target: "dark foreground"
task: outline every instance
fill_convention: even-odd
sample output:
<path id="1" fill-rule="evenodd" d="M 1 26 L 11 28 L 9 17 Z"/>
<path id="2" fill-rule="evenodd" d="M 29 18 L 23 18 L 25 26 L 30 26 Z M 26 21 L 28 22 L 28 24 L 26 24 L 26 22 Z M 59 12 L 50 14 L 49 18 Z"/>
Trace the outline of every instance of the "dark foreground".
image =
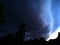
<path id="1" fill-rule="evenodd" d="M 23 22 L 20 26 L 18 31 L 16 33 L 14 38 L 14 35 L 9 34 L 1 38 L 0 39 L 0 45 L 60 45 L 60 32 L 58 38 L 57 39 L 48 41 L 48 42 L 44 40 L 46 39 L 42 38 L 38 39 L 40 40 L 36 39 L 32 40 L 31 39 L 28 41 L 22 41 L 24 40 L 25 30 L 24 28 L 25 26 Z"/>

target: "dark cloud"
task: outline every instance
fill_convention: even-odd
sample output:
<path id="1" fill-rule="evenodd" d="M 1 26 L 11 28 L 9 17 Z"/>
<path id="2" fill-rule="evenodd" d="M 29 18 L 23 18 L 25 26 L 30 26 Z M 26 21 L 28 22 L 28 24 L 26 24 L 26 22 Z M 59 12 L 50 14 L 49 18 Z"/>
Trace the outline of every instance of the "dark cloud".
<path id="1" fill-rule="evenodd" d="M 31 3 L 31 2 L 34 2 L 32 0 L 28 1 L 28 0 L 20 1 L 20 0 L 4 0 L 0 2 L 3 3 L 6 6 L 3 8 L 3 11 L 2 11 L 3 12 L 2 14 L 3 14 L 3 16 L 5 16 L 5 24 L 3 25 L 3 24 L 0 24 L 0 32 L 2 32 L 2 33 L 0 33 L 1 34 L 0 37 L 1 35 L 9 32 L 13 33 L 16 32 L 18 30 L 19 26 L 23 22 L 26 24 L 26 32 L 29 32 L 30 33 L 30 36 L 29 37 L 38 38 L 42 36 L 42 37 L 48 38 L 50 33 L 51 34 L 51 31 L 53 31 L 54 32 L 56 30 L 57 26 L 59 26 L 59 23 L 60 23 L 59 18 L 60 18 L 60 16 L 59 16 L 60 13 L 59 12 L 60 10 L 59 9 L 60 6 L 58 5 L 60 3 L 56 4 L 57 3 L 57 1 L 52 1 L 53 2 L 53 5 L 52 5 L 52 12 L 54 14 L 50 15 L 50 13 L 49 13 L 44 16 L 45 13 L 44 12 L 46 12 L 46 11 L 49 12 L 49 10 L 51 10 L 51 9 L 49 9 L 49 4 L 48 4 L 49 2 L 47 3 L 48 6 L 47 5 L 48 9 L 46 7 L 45 8 L 43 7 L 43 5 L 42 5 L 43 3 L 41 4 L 39 3 L 39 1 L 36 2 L 36 0 L 35 1 L 34 3 Z M 54 27 L 51 26 L 53 25 L 53 21 L 54 21 Z M 41 6 L 44 8 L 41 8 Z M 54 30 L 51 29 L 54 28 Z M 38 5 L 40 4 L 41 6 Z M 24 1 L 26 1 L 24 2 Z M 40 14 L 40 13 L 42 13 Z M 55 14 L 57 14 L 55 15 Z M 56 15 L 58 15 L 56 16 Z M 52 19 L 52 18 L 54 18 Z M 53 19 L 55 19 L 53 20 Z M 58 1 L 59 2 L 59 1 Z M 33 5 L 32 5 L 33 4 Z M 56 5 L 55 4 L 56 4 Z M 41 9 L 40 9 L 41 8 Z M 56 9 L 57 8 L 57 9 Z M 48 10 L 49 9 L 49 10 Z M 43 11 L 44 10 L 44 11 Z M 27 34 L 26 35 L 27 35 Z"/>

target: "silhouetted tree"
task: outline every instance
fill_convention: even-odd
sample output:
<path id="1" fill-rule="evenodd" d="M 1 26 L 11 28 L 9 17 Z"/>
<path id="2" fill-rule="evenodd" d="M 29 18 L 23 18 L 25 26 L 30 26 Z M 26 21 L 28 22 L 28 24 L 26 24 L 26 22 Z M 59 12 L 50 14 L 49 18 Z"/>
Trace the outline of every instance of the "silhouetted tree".
<path id="1" fill-rule="evenodd" d="M 60 31 L 58 34 L 58 38 L 60 38 Z"/>
<path id="2" fill-rule="evenodd" d="M 19 44 L 23 44 L 24 37 L 25 33 L 25 24 L 23 22 L 19 27 L 19 29 L 17 33 L 16 32 L 16 36 L 18 43 Z"/>

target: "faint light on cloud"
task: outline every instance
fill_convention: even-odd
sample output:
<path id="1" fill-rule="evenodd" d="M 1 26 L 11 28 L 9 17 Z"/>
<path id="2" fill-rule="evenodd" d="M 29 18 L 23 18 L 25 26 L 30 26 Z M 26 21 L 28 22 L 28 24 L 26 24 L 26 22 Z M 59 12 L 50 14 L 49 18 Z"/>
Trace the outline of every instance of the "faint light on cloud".
<path id="1" fill-rule="evenodd" d="M 49 41 L 51 39 L 56 39 L 58 36 L 58 32 L 60 32 L 60 27 L 58 27 L 56 31 L 54 33 L 50 34 L 49 38 L 45 41 Z"/>

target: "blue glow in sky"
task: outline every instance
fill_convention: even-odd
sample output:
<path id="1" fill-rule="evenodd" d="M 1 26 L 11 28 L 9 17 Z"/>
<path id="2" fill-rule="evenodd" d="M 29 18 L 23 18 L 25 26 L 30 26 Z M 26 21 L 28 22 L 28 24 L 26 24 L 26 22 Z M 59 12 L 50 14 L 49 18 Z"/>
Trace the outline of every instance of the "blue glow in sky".
<path id="1" fill-rule="evenodd" d="M 58 36 L 58 32 L 60 32 L 60 27 L 58 27 L 56 31 L 53 33 L 51 33 L 49 37 L 46 41 L 49 41 L 51 39 L 56 39 Z"/>

